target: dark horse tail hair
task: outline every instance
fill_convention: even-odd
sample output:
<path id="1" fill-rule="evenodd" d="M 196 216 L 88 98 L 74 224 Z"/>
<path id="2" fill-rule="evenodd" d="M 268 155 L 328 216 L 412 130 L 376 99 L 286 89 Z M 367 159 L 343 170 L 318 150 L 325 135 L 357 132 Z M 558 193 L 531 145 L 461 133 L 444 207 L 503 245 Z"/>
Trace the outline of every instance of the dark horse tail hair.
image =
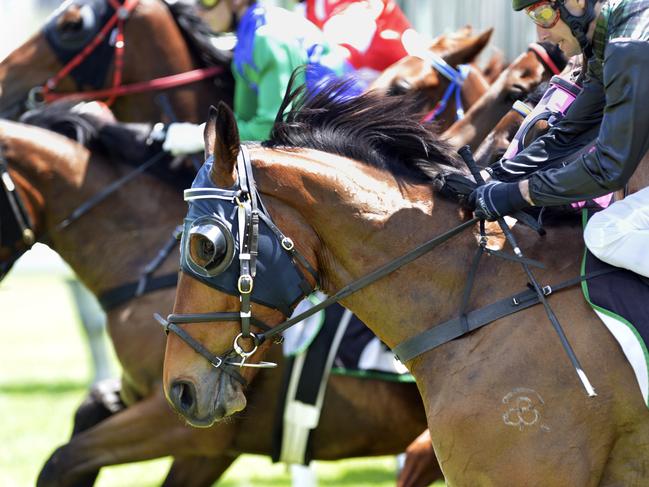
<path id="1" fill-rule="evenodd" d="M 457 172 L 463 165 L 453 148 L 421 122 L 420 102 L 417 97 L 408 94 L 392 96 L 376 91 L 366 92 L 358 96 L 346 95 L 354 80 L 346 78 L 325 83 L 317 91 L 311 90 L 304 84 L 297 86 L 297 78 L 304 73 L 304 68 L 294 71 L 268 140 L 262 144 L 267 147 L 284 147 L 309 148 L 357 160 L 388 171 L 401 179 L 417 182 L 432 181 L 442 173 Z"/>

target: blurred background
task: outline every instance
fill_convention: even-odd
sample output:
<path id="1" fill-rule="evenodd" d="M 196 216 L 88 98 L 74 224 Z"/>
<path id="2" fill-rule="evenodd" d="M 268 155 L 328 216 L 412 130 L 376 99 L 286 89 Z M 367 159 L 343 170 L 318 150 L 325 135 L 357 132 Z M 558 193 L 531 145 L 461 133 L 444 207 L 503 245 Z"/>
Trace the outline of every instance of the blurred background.
<path id="1" fill-rule="evenodd" d="M 0 415 L 3 419 L 0 428 L 0 487 L 21 487 L 33 485 L 40 468 L 56 446 L 66 441 L 71 429 L 72 413 L 83 397 L 89 385 L 101 378 L 117 375 L 119 370 L 103 329 L 103 315 L 93 297 L 81 286 L 68 266 L 45 245 L 37 244 L 18 261 L 0 288 L 0 325 L 2 332 L 0 343 Z M 477 32 L 494 26 L 494 34 L 490 45 L 483 54 L 485 60 L 496 50 L 502 51 L 508 63 L 536 38 L 532 24 L 513 12 L 509 0 L 399 0 L 402 8 L 417 30 L 431 37 L 454 31 L 469 23 Z M 0 0 L 0 60 L 43 25 L 45 19 L 61 2 L 57 0 Z M 316 464 L 319 485 L 394 486 L 396 460 L 392 457 Z M 264 457 L 244 456 L 230 469 L 219 486 L 269 486 L 290 485 L 290 476 L 283 465 L 273 465 Z M 168 459 L 132 465 L 103 469 L 97 486 L 135 486 L 158 485 L 169 465 Z M 87 344 L 86 334 L 93 335 L 97 344 L 91 351 Z M 291 8 L 293 0 L 277 0 L 268 2 Z"/>

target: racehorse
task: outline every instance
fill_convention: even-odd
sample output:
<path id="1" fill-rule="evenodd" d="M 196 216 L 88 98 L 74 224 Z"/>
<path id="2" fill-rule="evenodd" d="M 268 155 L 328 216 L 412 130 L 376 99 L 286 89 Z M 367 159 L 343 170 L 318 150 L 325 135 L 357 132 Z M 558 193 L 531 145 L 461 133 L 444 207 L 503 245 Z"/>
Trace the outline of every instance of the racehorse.
<path id="1" fill-rule="evenodd" d="M 128 162 L 128 155 L 150 156 L 150 151 L 135 147 L 133 129 L 110 124 L 87 115 L 55 115 L 41 121 L 61 131 L 77 133 L 80 129 L 90 149 L 52 132 L 14 122 L 0 121 L 0 160 L 5 161 L 35 236 L 45 241 L 67 261 L 90 290 L 100 298 L 111 290 L 135 283 L 182 217 L 185 207 L 178 195 L 178 187 L 186 176 L 157 165 L 144 172 L 67 225 L 76 209 L 124 176 L 133 174 L 135 161 Z M 100 467 L 173 455 L 174 461 L 164 485 L 209 486 L 219 478 L 240 453 L 270 454 L 272 450 L 272 425 L 279 403 L 280 373 L 260 377 L 250 388 L 251 411 L 231 422 L 200 430 L 186 426 L 167 405 L 160 386 L 165 337 L 151 318 L 154 311 L 172 307 L 174 287 L 156 290 L 116 303 L 108 312 L 108 330 L 123 370 L 121 398 L 129 406 L 111 415 L 106 399 L 94 392 L 76 414 L 74 438 L 54 452 L 39 476 L 38 486 L 92 485 Z M 345 457 L 399 453 L 425 428 L 425 415 L 415 385 L 331 375 L 319 425 L 313 435 L 313 458 L 331 460 Z M 0 262 L 5 269 L 24 249 L 21 231 L 11 231 L 12 212 L 1 204 L 3 227 Z M 178 254 L 170 256 L 151 277 L 153 281 L 177 270 Z M 393 411 L 400 411 L 398 420 L 389 419 Z M 275 358 L 283 368 L 281 352 Z M 64 109 L 53 105 L 48 111 Z M 34 114 L 29 120 L 38 122 Z"/>
<path id="2" fill-rule="evenodd" d="M 216 49 L 210 42 L 212 34 L 208 26 L 200 20 L 189 6 L 182 2 L 166 3 L 160 0 L 76 0 L 64 3 L 48 20 L 41 30 L 7 56 L 0 64 L 0 117 L 15 118 L 24 112 L 27 105 L 72 96 L 78 99 L 96 99 L 112 102 L 111 108 L 117 119 L 126 122 L 190 121 L 196 122 L 205 118 L 205 106 L 222 101 L 232 104 L 234 82 L 229 69 L 230 51 Z"/>
<path id="3" fill-rule="evenodd" d="M 469 144 L 473 150 L 482 142 L 491 130 L 510 109 L 513 103 L 524 98 L 542 83 L 547 81 L 554 75 L 558 75 L 565 67 L 567 61 L 559 49 L 548 43 L 538 44 L 534 43 L 527 52 L 521 54 L 505 69 L 487 91 L 467 112 L 465 117 L 455 122 L 444 134 L 450 144 L 458 148 Z"/>
<path id="4" fill-rule="evenodd" d="M 277 120 L 269 141 L 261 145 L 240 145 L 234 118 L 225 105 L 211 111 L 205 134 L 208 159 L 185 197 L 190 201 L 174 314 L 161 321 L 168 332 L 163 383 L 170 404 L 192 424 L 208 425 L 246 407 L 246 397 L 240 380 L 250 380 L 259 369 L 240 367 L 263 359 L 273 337 L 286 326 L 284 308 L 300 297 L 297 283 L 318 285 L 332 297 L 340 290 L 341 303 L 358 315 L 390 348 L 397 348 L 416 381 L 424 402 L 435 451 L 449 485 L 524 485 L 532 481 L 555 485 L 645 485 L 649 480 L 645 459 L 648 453 L 649 415 L 632 370 L 619 347 L 584 300 L 579 285 L 553 291 L 553 285 L 578 276 L 583 248 L 580 223 L 570 220 L 550 229 L 542 240 L 534 231 L 517 225 L 512 231 L 526 258 L 545 261 L 549 268 L 534 271 L 539 282 L 548 283 L 549 300 L 586 372 L 598 390 L 595 398 L 586 395 L 541 306 L 531 306 L 431 349 L 425 347 L 414 354 L 402 353 L 429 342 L 423 332 L 448 319 L 462 327 L 460 316 L 503 299 L 506 304 L 527 289 L 528 275 L 517 265 L 493 258 L 483 260 L 475 274 L 473 292 L 464 298 L 463 288 L 476 253 L 476 234 L 462 230 L 476 227 L 476 220 L 435 190 L 435 181 L 449 173 L 467 173 L 455 153 L 417 121 L 417 109 L 403 97 L 382 97 L 372 92 L 352 100 L 342 100 L 332 86 L 329 91 L 299 99 L 300 89 L 284 101 L 293 109 Z M 417 248 L 417 263 L 396 265 L 405 251 Z M 248 268 L 246 252 L 255 249 L 257 266 Z M 249 214 L 260 214 L 259 227 L 251 226 Z M 252 302 L 250 322 L 244 303 Z"/>
<path id="5" fill-rule="evenodd" d="M 435 120 L 434 129 L 442 132 L 450 127 L 466 108 L 470 107 L 486 92 L 489 85 L 480 71 L 474 66 L 470 65 L 489 42 L 493 29 L 489 29 L 478 35 L 470 35 L 470 30 L 464 30 L 453 36 L 438 36 L 427 50 L 415 55 L 406 56 L 389 67 L 370 85 L 369 90 L 398 94 L 410 93 L 420 98 L 422 116 L 427 116 Z"/>

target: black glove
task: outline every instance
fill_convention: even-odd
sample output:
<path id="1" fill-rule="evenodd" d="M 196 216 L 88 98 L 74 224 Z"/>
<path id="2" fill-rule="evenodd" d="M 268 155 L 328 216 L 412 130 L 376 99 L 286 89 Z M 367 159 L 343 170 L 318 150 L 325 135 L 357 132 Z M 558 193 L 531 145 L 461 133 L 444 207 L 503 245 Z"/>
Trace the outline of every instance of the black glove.
<path id="1" fill-rule="evenodd" d="M 457 201 L 466 206 L 468 205 L 468 197 L 473 192 L 477 185 L 474 181 L 460 174 L 451 173 L 439 178 L 438 186 L 438 190 L 443 196 Z"/>
<path id="2" fill-rule="evenodd" d="M 474 210 L 475 216 L 481 219 L 492 221 L 509 214 L 513 213 L 530 205 L 523 197 L 518 186 L 518 182 L 508 183 L 492 181 L 478 187 L 468 196 L 468 203 Z"/>

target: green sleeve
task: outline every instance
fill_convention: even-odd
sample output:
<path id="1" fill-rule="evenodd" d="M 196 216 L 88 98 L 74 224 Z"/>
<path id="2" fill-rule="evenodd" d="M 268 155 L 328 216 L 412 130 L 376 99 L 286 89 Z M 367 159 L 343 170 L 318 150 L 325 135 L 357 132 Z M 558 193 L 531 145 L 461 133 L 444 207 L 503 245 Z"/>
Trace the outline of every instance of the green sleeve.
<path id="1" fill-rule="evenodd" d="M 263 140 L 267 139 L 284 96 L 293 69 L 306 62 L 305 55 L 291 46 L 277 41 L 267 36 L 260 35 L 255 39 L 254 52 L 255 71 L 249 66 L 244 67 L 249 79 L 256 82 L 258 89 L 256 94 L 247 81 L 235 75 L 236 82 L 235 89 L 235 111 L 241 139 L 246 140 Z"/>

